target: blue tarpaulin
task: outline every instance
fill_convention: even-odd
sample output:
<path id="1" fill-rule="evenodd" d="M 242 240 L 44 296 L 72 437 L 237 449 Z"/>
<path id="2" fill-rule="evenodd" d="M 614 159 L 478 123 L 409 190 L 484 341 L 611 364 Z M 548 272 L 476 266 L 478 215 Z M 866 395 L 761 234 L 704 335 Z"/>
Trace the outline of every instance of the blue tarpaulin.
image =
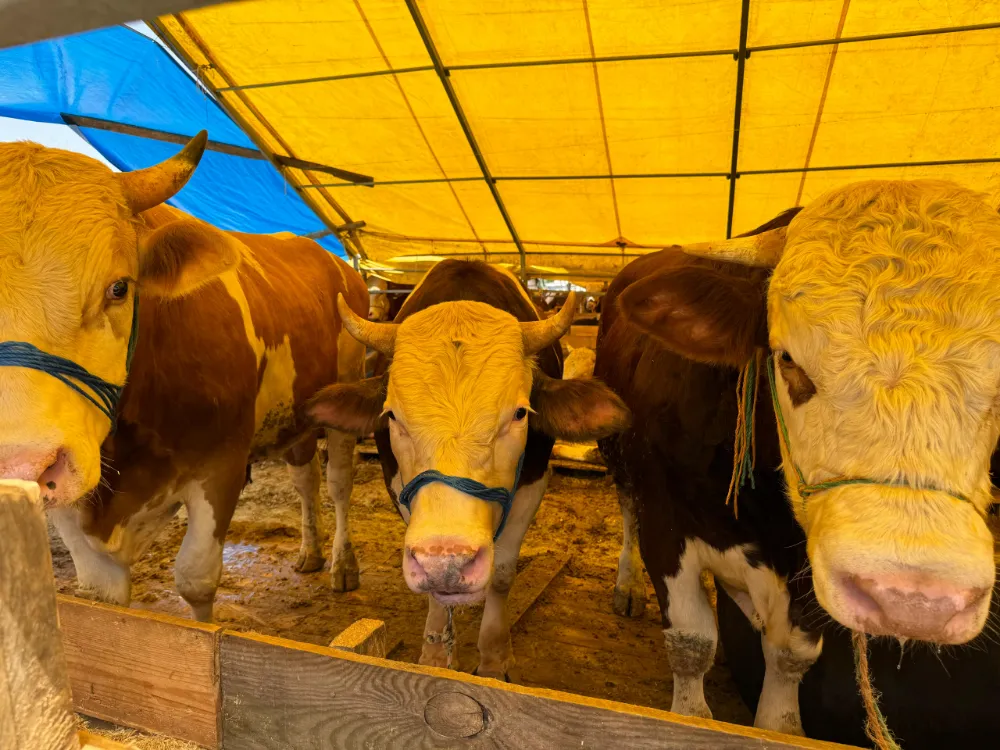
<path id="1" fill-rule="evenodd" d="M 253 143 L 215 102 L 157 43 L 126 27 L 115 27 L 0 51 L 0 116 L 39 122 L 62 123 L 64 115 L 91 118 L 191 137 L 206 128 L 210 140 L 254 150 Z M 169 203 L 220 228 L 255 233 L 292 232 L 300 235 L 321 231 L 327 228 L 269 162 L 207 150 L 192 180 Z M 123 171 L 150 166 L 178 152 L 180 146 L 155 139 L 80 126 L 77 131 L 110 162 Z M 344 250 L 336 238 L 328 235 L 319 242 L 344 258 Z"/>

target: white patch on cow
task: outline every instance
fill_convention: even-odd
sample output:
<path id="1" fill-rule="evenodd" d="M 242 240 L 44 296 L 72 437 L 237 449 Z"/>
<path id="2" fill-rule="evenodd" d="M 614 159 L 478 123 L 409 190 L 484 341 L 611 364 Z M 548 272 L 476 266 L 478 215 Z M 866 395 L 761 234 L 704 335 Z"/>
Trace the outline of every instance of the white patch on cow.
<path id="1" fill-rule="evenodd" d="M 109 553 L 101 541 L 83 532 L 80 511 L 74 506 L 59 506 L 48 510 L 48 516 L 70 553 L 76 569 L 79 595 L 126 607 L 130 604 L 130 567 L 117 560 Z"/>
<path id="2" fill-rule="evenodd" d="M 664 578 L 669 598 L 668 612 L 671 628 L 664 631 L 674 676 L 674 712 L 707 717 L 711 715 L 704 698 L 703 677 L 713 663 L 717 639 L 716 622 L 701 581 L 701 571 L 708 570 L 734 599 L 756 629 L 764 628 L 763 643 L 767 667 L 756 718 L 755 727 L 802 735 L 798 698 L 798 685 L 804 673 L 820 654 L 822 645 L 812 643 L 801 629 L 792 626 L 788 614 L 790 599 L 784 579 L 765 566 L 753 567 L 746 558 L 753 545 L 741 545 L 721 551 L 698 539 L 687 539 L 678 575 Z"/>
<path id="3" fill-rule="evenodd" d="M 822 643 L 813 643 L 796 627 L 785 645 L 780 646 L 773 643 L 769 633 L 762 635 L 762 647 L 765 658 L 766 670 L 754 725 L 759 728 L 768 729 L 794 735 L 804 735 L 800 717 L 799 700 L 799 685 L 804 674 L 818 658 L 822 649 Z"/>
<path id="4" fill-rule="evenodd" d="M 222 555 L 223 545 L 216 537 L 215 512 L 207 496 L 203 482 L 193 481 L 184 487 L 179 496 L 183 498 L 188 514 L 188 526 L 175 563 L 175 582 L 178 592 L 192 608 L 196 619 L 205 622 L 211 621 L 214 598 L 221 576 L 223 564 Z"/>
<path id="5" fill-rule="evenodd" d="M 249 308 L 249 304 L 236 272 L 229 272 L 220 277 L 226 290 L 240 308 L 247 340 L 254 352 L 258 369 L 262 360 L 266 355 L 266 362 L 255 404 L 255 432 L 251 452 L 276 443 L 280 432 L 294 424 L 294 399 L 293 386 L 296 374 L 296 370 L 292 355 L 290 340 L 287 334 L 277 347 L 267 347 L 262 339 L 257 337 Z"/>
<path id="6" fill-rule="evenodd" d="M 318 452 L 306 464 L 299 466 L 287 465 L 287 470 L 290 480 L 300 496 L 302 513 L 301 532 L 302 537 L 300 553 L 295 568 L 300 572 L 311 572 L 321 569 L 325 561 L 323 554 L 323 546 L 326 536 L 322 524 L 320 494 L 320 480 L 321 470 Z"/>
<path id="7" fill-rule="evenodd" d="M 329 497 L 335 505 L 336 525 L 332 549 L 331 574 L 332 587 L 336 591 L 349 591 L 359 588 L 359 570 L 358 563 L 351 540 L 348 513 L 353 484 L 354 456 L 356 439 L 354 435 L 332 430 L 327 430 L 327 485 Z"/>
<path id="8" fill-rule="evenodd" d="M 108 553 L 125 565 L 132 565 L 146 552 L 161 530 L 176 514 L 180 507 L 180 501 L 167 492 L 154 497 L 144 504 L 134 513 L 114 528 L 104 546 Z"/>
<path id="9" fill-rule="evenodd" d="M 623 544 L 619 559 L 617 578 L 613 598 L 613 611 L 622 616 L 640 617 L 645 613 L 647 601 L 646 587 L 643 575 L 643 566 L 638 539 L 637 519 L 634 507 L 634 501 L 623 488 L 618 487 L 619 506 L 622 514 L 623 528 Z"/>

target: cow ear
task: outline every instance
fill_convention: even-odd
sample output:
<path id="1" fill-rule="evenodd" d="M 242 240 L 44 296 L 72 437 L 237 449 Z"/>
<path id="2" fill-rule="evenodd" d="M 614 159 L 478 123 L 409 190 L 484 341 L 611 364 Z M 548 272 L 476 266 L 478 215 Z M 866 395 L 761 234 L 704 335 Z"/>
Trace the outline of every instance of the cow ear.
<path id="1" fill-rule="evenodd" d="M 385 398 L 384 377 L 379 376 L 352 383 L 340 383 L 328 386 L 317 393 L 307 404 L 306 412 L 310 419 L 317 425 L 356 435 L 368 435 L 373 431 L 384 406 Z"/>
<path id="2" fill-rule="evenodd" d="M 625 320 L 658 340 L 673 352 L 699 362 L 743 367 L 757 347 L 767 346 L 766 305 L 763 283 L 741 275 L 725 273 L 706 265 L 688 265 L 670 269 L 642 279 L 629 286 L 618 298 L 618 305 Z"/>
<path id="3" fill-rule="evenodd" d="M 541 373 L 536 373 L 531 400 L 533 413 L 529 419 L 530 426 L 552 437 L 574 442 L 581 442 L 603 438 L 626 429 L 631 422 L 631 413 L 623 401 L 600 380 L 564 380 L 551 378 Z"/>
<path id="4" fill-rule="evenodd" d="M 141 240 L 139 260 L 139 282 L 142 293 L 163 298 L 181 297 L 194 291 L 223 273 L 238 266 L 242 256 L 242 245 L 235 237 L 205 223 L 189 220 L 179 220 L 160 226 Z"/>

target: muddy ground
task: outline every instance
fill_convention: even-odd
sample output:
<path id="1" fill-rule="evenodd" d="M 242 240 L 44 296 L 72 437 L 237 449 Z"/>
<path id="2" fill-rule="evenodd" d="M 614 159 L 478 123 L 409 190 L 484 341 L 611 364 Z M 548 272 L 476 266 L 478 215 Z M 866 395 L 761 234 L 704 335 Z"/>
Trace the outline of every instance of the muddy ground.
<path id="1" fill-rule="evenodd" d="M 621 520 L 613 487 L 605 476 L 555 471 L 540 510 L 524 541 L 519 569 L 525 582 L 537 577 L 524 572 L 536 562 L 536 573 L 561 555 L 569 555 L 568 562 L 517 621 L 512 632 L 516 663 L 509 675 L 514 682 L 669 710 L 671 699 L 671 682 L 655 597 L 647 576 L 649 603 L 643 618 L 625 619 L 612 613 L 611 601 L 621 540 Z M 385 620 L 393 660 L 416 663 L 421 648 L 426 599 L 407 590 L 400 568 L 404 526 L 387 496 L 377 458 L 358 456 L 350 515 L 353 539 L 361 570 L 361 587 L 341 595 L 331 590 L 327 571 L 300 575 L 293 568 L 299 547 L 299 500 L 282 463 L 266 462 L 253 467 L 253 482 L 245 489 L 226 541 L 224 573 L 216 602 L 215 619 L 224 626 L 325 645 L 352 622 L 363 617 Z M 187 605 L 174 591 L 173 562 L 185 529 L 183 510 L 133 568 L 133 607 L 189 617 Z M 748 725 L 753 718 L 739 699 L 722 655 L 706 680 L 706 697 L 717 719 Z M 460 670 L 472 671 L 478 663 L 476 644 L 481 605 L 457 610 Z M 75 573 L 70 556 L 53 531 L 53 556 L 58 588 L 63 593 L 73 594 Z M 323 510 L 328 529 L 334 526 L 334 511 L 323 487 Z M 531 584 L 521 588 L 520 600 L 531 599 Z M 511 599 L 519 598 L 517 583 Z"/>

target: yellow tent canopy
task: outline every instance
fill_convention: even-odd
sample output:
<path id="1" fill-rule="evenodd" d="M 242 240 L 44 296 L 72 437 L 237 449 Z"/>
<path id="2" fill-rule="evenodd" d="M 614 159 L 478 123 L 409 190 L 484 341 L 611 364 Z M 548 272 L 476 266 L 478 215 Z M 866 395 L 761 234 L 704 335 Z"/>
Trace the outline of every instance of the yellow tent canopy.
<path id="1" fill-rule="evenodd" d="M 162 17 L 154 26 L 362 262 L 383 275 L 420 273 L 445 256 L 479 257 L 540 277 L 609 278 L 634 256 L 676 243 L 698 241 L 746 231 L 838 184 L 855 180 L 942 177 L 994 194 L 1000 160 L 1000 2 L 975 0 L 455 0 L 253 0 Z"/>

